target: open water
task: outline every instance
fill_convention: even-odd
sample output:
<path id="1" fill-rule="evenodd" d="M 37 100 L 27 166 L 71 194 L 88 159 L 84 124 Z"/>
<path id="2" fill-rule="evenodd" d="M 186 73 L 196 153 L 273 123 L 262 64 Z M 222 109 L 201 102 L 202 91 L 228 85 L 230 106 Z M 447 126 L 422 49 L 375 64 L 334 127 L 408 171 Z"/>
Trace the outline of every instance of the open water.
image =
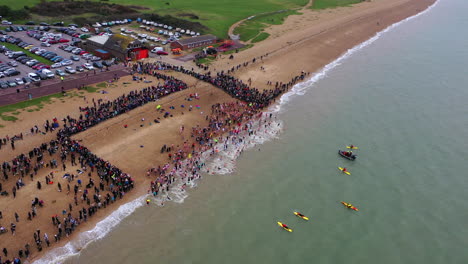
<path id="1" fill-rule="evenodd" d="M 144 205 L 122 221 L 104 238 L 89 244 L 80 254 L 69 259 L 66 263 L 104 263 L 249 264 L 258 263 L 383 264 L 406 263 L 417 264 L 468 263 L 468 227 L 468 161 L 468 71 L 466 67 L 468 59 L 468 15 L 468 2 L 463 0 L 439 0 L 438 4 L 423 14 L 394 27 L 346 55 L 337 63 L 331 64 L 326 72 L 297 87 L 276 107 L 281 133 L 270 141 L 243 153 L 238 160 L 234 172 L 220 175 L 205 175 L 197 188 L 188 191 L 188 196 L 183 203 L 168 203 L 163 207 Z M 353 163 L 338 156 L 337 150 L 348 144 L 359 145 L 358 159 Z M 359 208 L 359 212 L 349 211 L 339 201 L 349 201 Z M 309 217 L 310 221 L 306 222 L 294 216 L 292 210 L 298 210 Z M 289 233 L 277 227 L 277 220 L 287 224 L 295 231 Z M 348 176 L 339 172 L 337 166 L 345 166 L 353 174 Z M 142 200 L 128 207 L 142 206 Z M 221 166 L 231 160 L 217 162 Z M 103 234 L 101 230 L 93 235 Z"/>

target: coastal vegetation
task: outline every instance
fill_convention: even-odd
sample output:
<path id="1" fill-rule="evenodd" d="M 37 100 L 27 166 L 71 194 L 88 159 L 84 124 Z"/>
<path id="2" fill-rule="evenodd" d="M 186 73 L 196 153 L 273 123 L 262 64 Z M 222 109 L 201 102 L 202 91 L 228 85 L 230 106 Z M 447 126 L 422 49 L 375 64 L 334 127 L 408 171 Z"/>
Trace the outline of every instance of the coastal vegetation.
<path id="1" fill-rule="evenodd" d="M 234 30 L 234 34 L 239 34 L 242 41 L 247 41 L 253 39 L 257 40 L 252 42 L 258 42 L 267 38 L 267 33 L 262 34 L 264 29 L 269 26 L 282 24 L 287 16 L 295 14 L 300 14 L 296 11 L 292 10 L 282 10 L 279 11 L 257 15 L 245 21 Z"/>
<path id="2" fill-rule="evenodd" d="M 191 22 L 198 22 L 209 30 L 205 32 L 214 34 L 221 38 L 227 37 L 227 33 L 230 26 L 238 21 L 257 14 L 282 10 L 299 8 L 307 4 L 309 0 L 279 0 L 275 1 L 265 0 L 258 0 L 254 1 L 248 0 L 228 1 L 230 0 L 194 0 L 190 1 L 182 0 L 156 0 L 144 0 L 138 1 L 138 5 L 130 4 L 125 0 L 112 0 L 104 2 L 107 4 L 115 4 L 124 5 L 133 10 L 137 10 L 139 14 L 156 14 L 162 17 L 168 16 Z M 23 0 L 19 1 L 11 0 L 3 0 L 2 3 L 14 10 L 24 9 L 26 7 L 29 9 L 42 2 L 46 3 L 49 1 L 43 0 Z M 61 14 L 61 9 L 55 8 L 56 14 L 53 20 L 69 22 L 71 18 Z M 43 16 L 35 18 L 34 15 L 31 19 L 44 19 Z M 73 1 L 86 3 L 88 1 Z M 78 22 L 76 16 L 73 22 Z M 96 15 L 90 17 L 104 17 Z"/>
<path id="3" fill-rule="evenodd" d="M 312 5 L 311 8 L 314 9 L 321 9 L 334 8 L 342 6 L 347 6 L 365 1 L 366 0 L 314 0 Z"/>

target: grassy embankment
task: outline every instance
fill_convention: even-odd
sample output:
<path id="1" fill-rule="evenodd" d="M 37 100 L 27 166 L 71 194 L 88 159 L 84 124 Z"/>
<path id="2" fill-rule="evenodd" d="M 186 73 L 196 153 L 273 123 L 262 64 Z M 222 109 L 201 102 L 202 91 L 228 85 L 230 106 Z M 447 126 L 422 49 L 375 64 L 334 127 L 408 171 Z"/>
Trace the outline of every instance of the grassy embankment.
<path id="1" fill-rule="evenodd" d="M 0 45 L 2 45 L 13 51 L 21 51 L 25 52 L 26 55 L 34 59 L 38 60 L 38 61 L 47 65 L 51 65 L 54 63 L 42 57 L 32 53 L 28 50 L 26 50 L 20 47 L 10 43 L 5 42 L 1 42 Z"/>
<path id="2" fill-rule="evenodd" d="M 51 103 L 52 98 L 59 98 L 63 97 L 61 93 L 57 93 L 51 95 L 40 97 L 25 101 L 13 104 L 0 107 L 0 118 L 4 121 L 16 121 L 18 118 L 13 115 L 19 115 L 21 110 L 29 112 L 40 111 L 44 107 L 44 103 Z M 5 115 L 7 113 L 12 115 Z"/>
<path id="3" fill-rule="evenodd" d="M 334 8 L 342 6 L 348 6 L 352 4 L 359 3 L 364 1 L 366 0 L 314 0 L 314 1 L 311 7 L 313 9 L 321 9 Z"/>
<path id="4" fill-rule="evenodd" d="M 111 0 L 107 2 L 126 5 L 136 5 L 149 8 L 141 11 L 147 13 L 156 13 L 160 15 L 171 15 L 192 21 L 201 23 L 209 28 L 209 32 L 221 38 L 226 38 L 229 27 L 236 22 L 240 20 L 256 14 L 281 10 L 298 8 L 303 6 L 308 3 L 308 0 L 277 0 L 273 1 L 269 0 L 239 0 L 235 1 L 227 0 L 193 0 L 189 1 L 185 0 L 158 1 L 150 0 L 141 0 L 136 3 L 130 3 L 126 0 Z M 24 0 L 20 1 L 14 0 L 2 0 L 2 4 L 7 5 L 14 9 L 19 9 L 24 7 L 25 5 L 30 7 L 40 2 L 39 0 Z M 199 19 L 196 19 L 186 14 L 195 15 Z M 54 20 L 62 20 L 57 18 Z"/>
<path id="5" fill-rule="evenodd" d="M 102 89 L 115 86 L 113 84 L 109 85 L 104 82 L 96 84 L 95 86 L 88 86 L 81 90 L 73 90 L 66 92 L 65 96 L 62 95 L 62 93 L 57 93 L 41 97 L 36 98 L 13 104 L 0 107 L 0 119 L 4 121 L 15 121 L 19 118 L 15 117 L 23 112 L 29 112 L 40 111 L 44 106 L 44 104 L 49 104 L 53 103 L 52 99 L 59 99 L 61 103 L 65 103 L 65 98 L 69 98 L 78 97 L 83 98 L 86 92 L 90 93 L 94 93 L 98 92 Z M 4 125 L 0 124 L 0 127 L 4 127 Z"/>
<path id="6" fill-rule="evenodd" d="M 292 10 L 285 10 L 279 12 L 267 13 L 261 14 L 254 17 L 245 21 L 234 30 L 234 34 L 240 34 L 240 39 L 243 41 L 247 41 L 252 40 L 252 43 L 258 42 L 263 40 L 269 37 L 269 34 L 262 31 L 269 26 L 282 24 L 287 16 L 295 14 L 300 14 L 296 11 Z"/>

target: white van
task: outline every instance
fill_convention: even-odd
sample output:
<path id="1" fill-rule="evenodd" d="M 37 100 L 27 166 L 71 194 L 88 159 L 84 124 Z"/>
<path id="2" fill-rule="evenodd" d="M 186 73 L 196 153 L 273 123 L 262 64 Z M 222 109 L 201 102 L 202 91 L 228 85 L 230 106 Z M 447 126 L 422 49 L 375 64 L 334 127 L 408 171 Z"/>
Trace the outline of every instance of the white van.
<path id="1" fill-rule="evenodd" d="M 54 78 L 54 76 L 55 76 L 53 72 L 47 69 L 43 69 L 42 72 L 44 74 L 48 77 L 46 78 Z"/>
<path id="2" fill-rule="evenodd" d="M 164 51 L 164 48 L 162 47 L 155 47 L 150 51 L 153 53 L 157 53 L 159 51 Z"/>

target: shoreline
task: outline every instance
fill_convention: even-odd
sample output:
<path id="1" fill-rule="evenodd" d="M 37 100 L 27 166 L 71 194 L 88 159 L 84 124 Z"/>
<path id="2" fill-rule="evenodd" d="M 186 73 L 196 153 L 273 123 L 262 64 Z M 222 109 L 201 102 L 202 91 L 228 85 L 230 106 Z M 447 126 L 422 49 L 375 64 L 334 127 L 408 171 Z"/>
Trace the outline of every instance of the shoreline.
<path id="1" fill-rule="evenodd" d="M 308 86 L 327 76 L 325 74 L 340 64 L 340 62 L 377 40 L 381 35 L 400 25 L 405 22 L 417 17 L 425 13 L 435 6 L 439 1 L 435 1 L 431 6 L 419 13 L 413 16 L 406 18 L 387 27 L 383 30 L 376 33 L 376 35 L 351 49 L 350 49 L 335 60 L 324 66 L 319 72 L 314 72 L 310 78 L 296 84 L 288 91 L 282 94 L 279 101 L 271 105 L 265 110 L 262 112 L 266 113 L 270 111 L 276 113 L 278 113 L 283 105 L 289 102 L 289 97 L 297 95 L 301 95 L 306 92 L 300 88 L 303 86 Z M 144 198 L 150 196 L 148 193 L 126 204 L 137 204 L 132 212 L 141 207 L 144 206 Z M 89 241 L 85 244 L 88 245 L 99 239 L 94 239 Z M 269 141 L 274 139 L 274 137 L 270 137 L 263 142 Z M 36 264 L 49 263 L 51 262 L 42 262 L 36 261 Z M 100 222 L 98 224 L 107 220 L 110 216 L 108 216 Z M 231 170 L 224 173 L 215 173 L 218 174 L 232 173 Z M 72 256 L 79 255 L 79 252 L 75 252 Z M 236 159 L 240 156 L 240 154 L 233 158 Z M 106 234 L 111 231 L 110 229 Z M 123 204 L 119 209 L 123 207 Z"/>
<path id="2" fill-rule="evenodd" d="M 430 9 L 426 9 L 421 12 L 390 25 L 383 31 L 375 32 L 377 35 L 356 46 L 350 54 L 349 52 L 343 53 L 337 58 L 330 63 L 324 65 L 321 71 L 316 71 L 312 77 L 296 85 L 291 89 L 282 94 L 277 102 L 272 104 L 267 108 L 264 111 L 269 109 L 275 111 L 279 111 L 280 107 L 286 102 L 287 102 L 289 97 L 294 94 L 299 94 L 302 92 L 300 87 L 306 86 L 306 83 L 315 82 L 325 76 L 326 72 L 335 67 L 340 61 L 344 59 L 355 51 L 363 47 L 374 41 L 382 34 L 389 30 L 396 24 L 404 22 L 409 18 L 413 18 Z M 79 230 L 80 233 L 75 233 L 71 236 L 67 245 L 78 239 L 83 234 L 89 232 L 89 228 L 95 226 L 92 230 L 96 229 L 97 225 L 103 221 L 111 220 L 112 215 L 107 214 L 105 213 L 111 209 L 99 211 L 98 215 L 83 226 L 80 226 L 80 229 L 87 229 L 88 231 Z M 143 180 L 143 183 L 139 182 L 134 191 L 122 200 L 123 204 L 115 204 L 110 208 L 123 208 L 125 206 L 133 203 L 137 203 L 141 198 L 146 196 L 141 194 L 147 188 Z M 33 257 L 30 261 L 37 261 L 34 263 L 43 263 L 41 258 L 57 249 L 58 250 L 58 246 L 63 246 L 65 242 L 54 244 L 54 248 L 47 253 L 43 252 Z M 224 100 L 233 101 L 234 99 L 225 97 Z M 111 161 L 111 163 L 123 167 L 118 163 Z M 248 72 L 254 72 L 257 71 L 253 69 Z M 91 146 L 93 153 L 97 153 Z M 145 203 L 141 199 L 140 203 Z M 78 250 L 77 254 L 79 254 Z"/>

